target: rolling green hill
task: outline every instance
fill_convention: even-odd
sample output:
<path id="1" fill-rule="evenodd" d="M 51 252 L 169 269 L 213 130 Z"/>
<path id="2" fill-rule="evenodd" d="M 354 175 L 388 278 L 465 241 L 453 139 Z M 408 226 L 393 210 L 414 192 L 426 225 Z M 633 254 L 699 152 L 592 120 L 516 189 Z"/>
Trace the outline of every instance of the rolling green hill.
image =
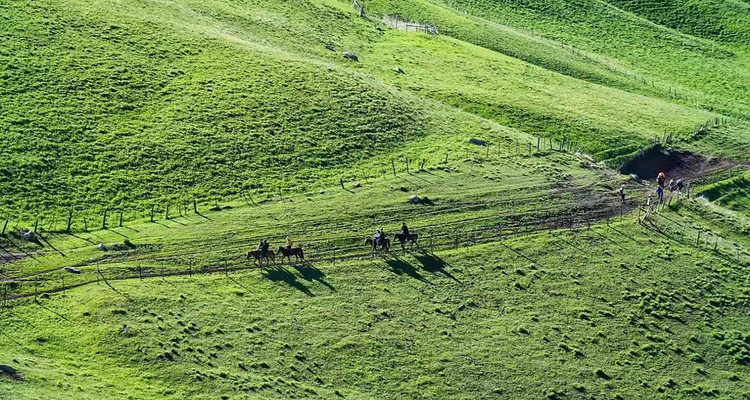
<path id="1" fill-rule="evenodd" d="M 626 1 L 622 0 L 363 0 L 365 18 L 346 0 L 0 0 L 0 364 L 15 367 L 22 379 L 0 372 L 0 399 L 385 399 L 750 399 L 749 235 L 750 83 L 747 3 L 725 0 Z M 281 258 L 261 269 L 247 253 L 266 238 L 275 252 L 289 238 L 304 249 L 305 261 Z M 653 169 L 693 184 L 683 192 L 667 191 L 665 202 L 647 213 L 646 199 L 654 194 Z M 435 24 L 438 36 L 389 28 L 380 21 L 387 15 L 405 22 Z M 374 252 L 365 242 L 380 227 L 393 243 L 389 253 Z M 417 244 L 401 246 L 395 235 L 405 221 L 418 236 Z M 622 201 L 615 191 L 623 184 L 627 194 Z"/>
<path id="2" fill-rule="evenodd" d="M 385 31 L 383 27 L 358 18 L 348 4 L 336 2 L 262 2 L 233 7 L 226 2 L 162 2 L 143 7 L 132 1 L 120 1 L 115 9 L 107 2 L 52 2 L 3 4 L 3 67 L 1 169 L 4 176 L 0 209 L 9 219 L 31 221 L 44 216 L 62 218 L 71 207 L 82 210 L 123 209 L 145 215 L 152 204 L 206 200 L 242 194 L 276 193 L 279 189 L 305 191 L 333 182 L 350 168 L 420 137 L 458 128 L 444 118 L 461 119 L 458 109 L 522 130 L 530 136 L 570 140 L 599 160 L 631 154 L 668 133 L 680 140 L 693 140 L 695 126 L 718 116 L 655 93 L 655 88 L 634 89 L 632 80 L 606 69 L 597 57 L 570 52 L 545 39 L 423 2 L 412 2 L 413 7 L 446 23 L 447 38 Z M 743 158 L 748 123 L 730 122 L 739 127 L 739 148 L 703 147 L 704 151 Z M 482 136 L 482 128 L 461 126 L 463 137 Z M 372 2 L 372 12 L 409 6 Z M 342 51 L 359 53 L 360 63 L 342 58 Z M 692 76 L 686 72 L 671 77 L 676 80 Z M 736 101 L 731 91 L 722 99 Z M 727 76 L 738 84 L 746 80 Z M 407 74 L 393 73 L 400 66 Z M 704 90 L 693 80 L 694 90 Z M 494 38 L 510 38 L 499 44 Z M 746 70 L 734 68 L 733 75 Z"/>

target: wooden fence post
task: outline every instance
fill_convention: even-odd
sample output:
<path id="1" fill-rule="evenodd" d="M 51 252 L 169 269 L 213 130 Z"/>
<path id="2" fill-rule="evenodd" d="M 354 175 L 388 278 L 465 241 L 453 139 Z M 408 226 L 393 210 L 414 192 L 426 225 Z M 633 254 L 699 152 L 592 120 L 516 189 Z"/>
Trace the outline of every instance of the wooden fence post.
<path id="1" fill-rule="evenodd" d="M 409 168 L 410 159 L 407 157 L 405 157 L 405 161 L 406 169 L 407 174 L 410 173 Z"/>
<path id="2" fill-rule="evenodd" d="M 537 151 L 541 150 L 540 149 L 540 142 L 541 140 L 539 136 L 537 139 Z"/>
<path id="3" fill-rule="evenodd" d="M 123 225 L 123 212 L 121 209 L 119 212 L 119 227 L 122 227 Z"/>
<path id="4" fill-rule="evenodd" d="M 194 198 L 193 203 L 193 209 L 195 214 L 198 214 L 197 206 L 197 202 Z"/>
<path id="5" fill-rule="evenodd" d="M 170 205 L 168 204 L 166 205 L 165 214 L 165 219 L 168 220 L 170 219 L 169 213 Z"/>
<path id="6" fill-rule="evenodd" d="M 444 163 L 446 163 L 447 165 L 449 157 L 449 153 L 447 151 L 446 153 Z"/>
<path id="7" fill-rule="evenodd" d="M 107 222 L 107 212 L 106 208 L 103 212 L 103 216 L 102 229 L 107 229 L 106 220 Z"/>
<path id="8" fill-rule="evenodd" d="M 5 219 L 4 225 L 2 231 L 2 235 L 5 235 L 7 226 L 9 221 L 8 219 Z"/>
<path id="9" fill-rule="evenodd" d="M 700 245 L 699 244 L 699 242 L 701 234 L 701 230 L 699 228 L 698 231 L 696 242 L 696 246 Z"/>
<path id="10" fill-rule="evenodd" d="M 66 225 L 66 232 L 70 232 L 71 230 L 73 215 L 73 208 L 71 207 L 69 211 L 68 217 Z"/>
<path id="11" fill-rule="evenodd" d="M 516 143 L 516 154 L 518 154 L 519 150 L 519 142 L 517 138 Z"/>

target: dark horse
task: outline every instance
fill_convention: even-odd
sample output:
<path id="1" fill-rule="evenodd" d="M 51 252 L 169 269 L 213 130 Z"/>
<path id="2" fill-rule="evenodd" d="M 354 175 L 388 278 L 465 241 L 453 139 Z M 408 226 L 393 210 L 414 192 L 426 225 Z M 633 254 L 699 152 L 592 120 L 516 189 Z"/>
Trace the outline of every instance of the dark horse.
<path id="1" fill-rule="evenodd" d="M 272 250 L 268 250 L 268 251 L 265 257 L 261 257 L 261 253 L 260 250 L 252 250 L 247 253 L 247 260 L 253 259 L 254 260 L 253 264 L 259 264 L 262 268 L 263 264 L 263 260 L 265 259 L 268 265 L 269 261 L 275 263 L 275 254 Z"/>
<path id="2" fill-rule="evenodd" d="M 413 247 L 413 245 L 417 245 L 418 247 L 417 239 L 418 241 L 418 234 L 414 233 L 413 233 L 406 235 L 404 233 L 400 232 L 395 234 L 394 239 L 400 242 L 402 249 L 405 249 L 405 245 L 406 241 L 411 243 L 410 247 Z"/>
<path id="3" fill-rule="evenodd" d="M 301 247 L 294 247 L 290 249 L 282 246 L 278 248 L 278 253 L 281 254 L 281 261 L 283 262 L 284 258 L 288 258 L 291 263 L 291 256 L 295 256 L 295 262 L 300 260 L 304 262 L 304 255 L 303 251 Z"/>
<path id="4" fill-rule="evenodd" d="M 388 252 L 390 248 L 390 240 L 387 238 L 383 237 L 380 241 L 380 247 L 383 251 Z M 373 238 L 367 238 L 364 245 L 371 246 L 373 252 L 375 251 L 377 247 Z"/>

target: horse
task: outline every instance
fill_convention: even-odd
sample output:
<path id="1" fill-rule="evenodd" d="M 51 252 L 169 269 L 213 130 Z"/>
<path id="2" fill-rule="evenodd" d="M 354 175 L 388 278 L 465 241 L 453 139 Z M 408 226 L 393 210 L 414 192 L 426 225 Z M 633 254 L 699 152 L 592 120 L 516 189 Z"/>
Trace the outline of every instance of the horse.
<path id="1" fill-rule="evenodd" d="M 414 233 L 409 233 L 411 234 L 406 235 L 402 232 L 401 232 L 394 234 L 394 240 L 396 240 L 400 242 L 403 251 L 404 249 L 405 251 L 405 243 L 407 242 L 411 242 L 410 247 L 412 247 L 416 244 L 418 246 L 419 246 L 417 242 L 418 238 L 418 234 Z"/>
<path id="2" fill-rule="evenodd" d="M 384 237 L 380 239 L 380 246 L 383 251 L 388 252 L 390 248 L 390 241 L 388 238 Z M 370 246 L 371 246 L 373 252 L 376 252 L 375 251 L 377 247 L 373 238 L 367 238 L 365 241 L 365 245 Z"/>
<path id="3" fill-rule="evenodd" d="M 275 253 L 269 249 L 265 257 L 261 257 L 261 254 L 260 250 L 252 250 L 248 252 L 246 256 L 247 260 L 254 259 L 253 265 L 257 264 L 256 263 L 263 267 L 263 263 L 261 262 L 265 259 L 267 265 L 269 261 L 276 265 L 275 260 Z"/>
<path id="4" fill-rule="evenodd" d="M 281 254 L 282 263 L 285 257 L 291 262 L 291 256 L 295 256 L 295 263 L 300 260 L 304 262 L 305 260 L 303 251 L 301 247 L 294 247 L 290 249 L 282 246 L 278 248 L 278 253 Z"/>

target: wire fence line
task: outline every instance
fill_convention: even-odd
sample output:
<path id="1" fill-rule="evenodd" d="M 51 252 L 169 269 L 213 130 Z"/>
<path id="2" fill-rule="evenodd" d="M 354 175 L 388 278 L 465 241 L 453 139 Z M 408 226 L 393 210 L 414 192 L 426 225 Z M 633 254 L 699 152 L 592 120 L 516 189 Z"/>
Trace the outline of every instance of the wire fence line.
<path id="1" fill-rule="evenodd" d="M 2 282 L 5 304 L 11 300 L 57 292 L 108 279 L 112 281 L 127 279 L 144 279 L 150 277 L 184 275 L 203 273 L 227 272 L 255 268 L 241 253 L 222 251 L 222 255 L 210 261 L 201 263 L 191 253 L 169 260 L 142 260 L 142 263 L 114 265 L 102 270 L 101 265 L 81 270 L 79 274 L 73 274 L 59 269 L 42 277 L 36 277 Z M 418 245 L 415 249 L 430 254 L 436 250 L 460 247 L 500 240 L 511 237 L 562 227 L 584 226 L 603 217 L 603 210 L 596 213 L 586 213 L 566 215 L 523 222 L 508 222 L 497 216 L 493 226 L 469 230 L 445 230 L 441 232 L 423 233 Z M 309 252 L 308 263 L 331 263 L 372 257 L 373 253 L 362 244 L 336 245 L 325 244 L 313 251 Z M 159 265 L 152 265 L 145 261 L 155 262 Z"/>
<path id="2" fill-rule="evenodd" d="M 2 282 L 3 305 L 12 305 L 12 300 L 59 292 L 108 279 L 112 281 L 149 278 L 238 271 L 259 268 L 248 261 L 238 249 L 225 247 L 214 250 L 222 253 L 210 260 L 200 259 L 198 251 L 149 259 L 125 260 L 102 269 L 103 263 L 80 270 L 80 274 L 72 274 L 59 269 L 45 275 Z M 456 222 L 415 227 L 415 231 L 421 232 L 420 243 L 416 250 L 430 255 L 435 251 L 503 240 L 510 237 L 516 237 L 553 229 L 579 229 L 604 220 L 609 224 L 610 218 L 623 220 L 631 209 L 620 208 L 619 217 L 616 208 L 602 208 L 600 203 L 593 203 L 580 207 L 579 212 L 560 214 L 558 209 L 550 206 L 548 214 L 533 210 L 524 214 L 536 216 L 525 220 L 516 215 L 496 215 L 466 220 L 485 220 L 489 222 L 487 226 L 462 230 L 455 228 Z M 700 229 L 676 222 L 656 212 L 651 214 L 645 227 L 652 227 L 665 235 L 671 233 L 681 238 L 696 237 L 695 247 L 710 250 L 729 261 L 745 264 L 749 254 L 741 245 Z M 308 264 L 301 264 L 299 268 L 308 268 L 316 263 L 335 264 L 339 262 L 373 257 L 373 253 L 361 244 L 351 243 L 352 237 L 328 238 L 308 247 Z M 639 221 L 643 210 L 639 207 Z"/>
<path id="3" fill-rule="evenodd" d="M 494 200 L 488 201 L 451 204 L 443 207 L 425 208 L 420 206 L 394 207 L 385 212 L 377 210 L 381 217 L 377 219 L 369 218 L 371 211 L 357 216 L 349 216 L 346 223 L 341 222 L 330 224 L 328 228 L 318 220 L 310 220 L 286 227 L 281 235 L 258 234 L 268 227 L 254 226 L 252 228 L 233 230 L 231 238 L 224 238 L 208 243 L 204 240 L 198 239 L 169 243 L 169 248 L 178 249 L 171 252 L 167 249 L 160 249 L 157 254 L 148 254 L 132 257 L 132 252 L 114 253 L 113 256 L 71 265 L 73 267 L 81 267 L 95 263 L 108 264 L 118 263 L 125 259 L 136 262 L 159 259 L 166 260 L 186 254 L 204 254 L 222 251 L 237 251 L 248 248 L 262 238 L 283 242 L 286 237 L 305 238 L 299 242 L 307 247 L 320 248 L 319 243 L 325 243 L 329 247 L 337 243 L 363 241 L 364 237 L 362 232 L 372 230 L 375 225 L 384 225 L 409 219 L 413 212 L 423 219 L 432 215 L 439 216 L 472 211 L 480 212 L 484 210 L 492 214 L 455 219 L 435 224 L 422 224 L 421 228 L 429 229 L 433 228 L 446 229 L 453 225 L 472 224 L 496 218 L 496 213 L 491 209 L 522 206 L 524 210 L 520 210 L 512 214 L 506 214 L 506 218 L 527 219 L 547 214 L 551 215 L 570 211 L 583 204 L 578 198 L 591 198 L 595 183 L 586 182 L 576 183 L 571 180 L 566 182 L 575 186 L 560 188 L 558 183 L 549 185 L 549 189 L 529 194 L 529 191 L 507 190 L 505 196 L 492 195 Z M 34 276 L 56 270 L 52 269 L 17 275 L 16 279 Z M 325 231 L 333 232 L 339 237 L 334 240 L 324 236 Z M 317 237 L 309 238 L 310 231 L 316 232 Z M 614 182 L 599 182 L 595 184 L 610 185 Z M 513 185 L 515 189 L 521 187 L 532 188 L 528 186 Z M 550 201 L 555 199 L 559 202 L 550 205 Z M 523 193 L 510 196 L 507 193 Z M 311 227 L 315 221 L 319 224 Z M 349 236 L 340 236 L 345 232 Z"/>

